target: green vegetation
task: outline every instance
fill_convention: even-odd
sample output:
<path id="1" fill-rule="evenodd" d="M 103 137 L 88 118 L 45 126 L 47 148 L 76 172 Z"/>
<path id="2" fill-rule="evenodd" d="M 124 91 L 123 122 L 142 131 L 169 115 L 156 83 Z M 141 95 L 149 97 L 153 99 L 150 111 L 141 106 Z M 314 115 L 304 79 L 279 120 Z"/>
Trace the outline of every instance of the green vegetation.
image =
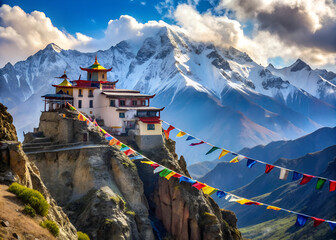
<path id="1" fill-rule="evenodd" d="M 42 216 L 46 216 L 48 213 L 49 205 L 48 203 L 43 196 L 39 191 L 28 188 L 17 183 L 14 183 L 9 186 L 8 191 L 13 193 L 20 199 L 25 203 L 30 205 L 38 214 Z"/>
<path id="2" fill-rule="evenodd" d="M 125 209 L 125 213 L 128 215 L 134 216 L 137 214 L 135 212 L 130 210 L 126 207 Z"/>
<path id="3" fill-rule="evenodd" d="M 215 215 L 208 212 L 204 212 L 201 216 L 200 222 L 201 226 L 205 227 L 206 226 L 216 224 L 218 224 L 218 220 L 216 216 Z"/>
<path id="4" fill-rule="evenodd" d="M 48 220 L 46 220 L 40 223 L 40 225 L 44 228 L 48 229 L 50 233 L 56 237 L 59 235 L 59 229 L 56 223 L 52 221 Z"/>
<path id="5" fill-rule="evenodd" d="M 89 236 L 88 235 L 84 233 L 79 231 L 78 233 L 77 231 L 78 240 L 90 240 Z"/>
<path id="6" fill-rule="evenodd" d="M 115 201 L 115 204 L 120 206 L 120 208 L 124 210 L 126 206 L 126 202 L 125 201 L 121 196 L 117 195 L 114 196 L 110 198 L 114 203 Z"/>
<path id="7" fill-rule="evenodd" d="M 32 217 L 35 217 L 36 215 L 36 210 L 35 212 L 34 208 L 31 207 L 30 204 L 26 204 L 23 210 L 24 213 Z"/>

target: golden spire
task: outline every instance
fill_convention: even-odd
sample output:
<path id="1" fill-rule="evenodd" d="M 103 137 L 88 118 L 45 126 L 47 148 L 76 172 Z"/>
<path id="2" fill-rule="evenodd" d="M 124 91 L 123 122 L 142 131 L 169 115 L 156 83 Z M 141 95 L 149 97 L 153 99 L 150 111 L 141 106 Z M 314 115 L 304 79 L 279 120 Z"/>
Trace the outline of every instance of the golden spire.
<path id="1" fill-rule="evenodd" d="M 99 64 L 97 60 L 97 56 L 96 54 L 95 59 L 94 65 L 98 65 Z"/>

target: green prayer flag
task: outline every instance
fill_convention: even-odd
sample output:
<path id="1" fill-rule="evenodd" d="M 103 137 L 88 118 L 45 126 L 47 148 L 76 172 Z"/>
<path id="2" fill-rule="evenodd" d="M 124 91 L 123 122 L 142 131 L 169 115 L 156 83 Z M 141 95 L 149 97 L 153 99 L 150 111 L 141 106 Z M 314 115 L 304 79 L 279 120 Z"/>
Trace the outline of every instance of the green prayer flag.
<path id="1" fill-rule="evenodd" d="M 213 146 L 215 147 L 213 147 L 205 154 L 207 155 L 213 152 L 218 149 L 220 148 Z"/>
<path id="2" fill-rule="evenodd" d="M 164 177 L 168 175 L 168 174 L 172 172 L 172 170 L 167 169 L 163 169 L 165 170 L 161 171 L 159 175 L 162 177 Z"/>
<path id="3" fill-rule="evenodd" d="M 323 179 L 319 178 L 316 185 L 316 189 L 319 190 L 321 189 L 326 181 L 326 179 Z"/>

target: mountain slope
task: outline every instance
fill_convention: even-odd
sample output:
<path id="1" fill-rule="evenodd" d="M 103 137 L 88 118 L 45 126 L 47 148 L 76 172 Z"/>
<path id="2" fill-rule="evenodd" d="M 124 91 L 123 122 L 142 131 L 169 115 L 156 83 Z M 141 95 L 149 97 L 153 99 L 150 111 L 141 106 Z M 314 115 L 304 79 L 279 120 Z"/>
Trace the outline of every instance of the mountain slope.
<path id="1" fill-rule="evenodd" d="M 54 91 L 50 84 L 59 83 L 54 77 L 61 75 L 65 69 L 70 79 L 78 79 L 82 73 L 78 66 L 90 66 L 96 54 L 102 66 L 114 68 L 108 75 L 109 80 L 119 80 L 117 88 L 137 89 L 145 93 L 157 94 L 152 104 L 159 107 L 166 106 L 163 116 L 166 120 L 182 128 L 197 136 L 203 136 L 214 144 L 226 143 L 226 147 L 234 150 L 266 143 L 276 140 L 296 138 L 312 131 L 322 126 L 333 126 L 336 119 L 336 110 L 335 105 L 324 102 L 324 98 L 319 99 L 319 95 L 313 95 L 291 83 L 292 78 L 288 80 L 257 64 L 247 55 L 234 48 L 218 48 L 212 45 L 192 41 L 186 37 L 178 27 L 166 25 L 139 41 L 133 39 L 123 41 L 107 50 L 90 53 L 83 53 L 73 50 L 63 50 L 54 44 L 50 44 L 44 49 L 25 60 L 17 63 L 13 66 L 8 66 L 0 70 L 0 88 L 4 92 L 10 92 L 9 96 L 1 94 L 0 100 L 11 105 L 11 110 L 19 132 L 26 131 L 38 122 L 38 112 L 42 109 L 43 103 L 37 98 L 45 93 Z M 193 154 L 195 151 L 182 146 L 177 149 L 178 153 L 182 153 L 187 156 L 187 162 L 195 162 L 205 160 Z M 36 106 L 35 110 L 28 114 L 29 121 L 21 122 L 26 116 L 24 105 Z M 329 87 L 319 92 L 330 92 Z M 320 73 L 326 75 L 323 71 L 319 70 L 316 74 Z M 19 97 L 14 94 L 16 88 L 18 93 Z M 21 87 L 17 87 L 19 78 Z"/>

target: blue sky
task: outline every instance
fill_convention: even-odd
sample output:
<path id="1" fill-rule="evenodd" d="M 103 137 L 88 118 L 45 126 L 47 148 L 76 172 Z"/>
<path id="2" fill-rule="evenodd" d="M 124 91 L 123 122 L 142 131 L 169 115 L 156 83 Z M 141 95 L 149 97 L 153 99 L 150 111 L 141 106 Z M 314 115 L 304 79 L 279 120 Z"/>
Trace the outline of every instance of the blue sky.
<path id="1" fill-rule="evenodd" d="M 18 60 L 22 60 L 39 50 L 52 41 L 66 49 L 76 49 L 82 51 L 94 51 L 107 48 L 121 40 L 134 37 L 136 32 L 145 33 L 149 29 L 160 25 L 160 20 L 172 25 L 176 25 L 186 31 L 193 40 L 211 42 L 219 46 L 232 46 L 247 53 L 258 63 L 265 65 L 271 63 L 278 67 L 290 64 L 299 58 L 305 61 L 313 67 L 321 67 L 336 70 L 336 6 L 335 1 L 321 0 L 308 0 L 304 1 L 294 0 L 257 0 L 249 1 L 227 0 L 122 0 L 72 1 L 0 0 L 0 55 L 7 57 L 0 59 L 0 68 L 9 61 L 13 64 Z"/>

